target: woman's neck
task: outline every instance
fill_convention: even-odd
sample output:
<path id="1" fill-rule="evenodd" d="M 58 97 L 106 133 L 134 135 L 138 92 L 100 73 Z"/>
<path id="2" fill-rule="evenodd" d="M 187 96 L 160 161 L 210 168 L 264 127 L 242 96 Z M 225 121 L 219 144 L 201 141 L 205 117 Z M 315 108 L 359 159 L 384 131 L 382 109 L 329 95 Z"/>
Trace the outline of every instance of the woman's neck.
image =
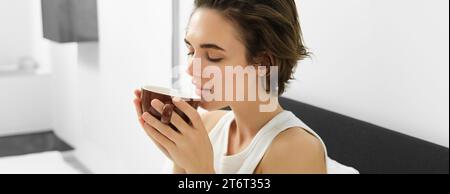
<path id="1" fill-rule="evenodd" d="M 233 124 L 235 128 L 236 135 L 240 136 L 241 141 L 245 139 L 252 138 L 258 133 L 260 129 L 276 116 L 280 113 L 284 111 L 282 107 L 279 104 L 278 99 L 273 99 L 277 101 L 276 102 L 276 109 L 271 112 L 264 112 L 260 111 L 260 107 L 265 104 L 259 101 L 251 102 L 246 102 L 240 103 L 238 102 L 230 106 L 235 116 L 235 120 Z"/>

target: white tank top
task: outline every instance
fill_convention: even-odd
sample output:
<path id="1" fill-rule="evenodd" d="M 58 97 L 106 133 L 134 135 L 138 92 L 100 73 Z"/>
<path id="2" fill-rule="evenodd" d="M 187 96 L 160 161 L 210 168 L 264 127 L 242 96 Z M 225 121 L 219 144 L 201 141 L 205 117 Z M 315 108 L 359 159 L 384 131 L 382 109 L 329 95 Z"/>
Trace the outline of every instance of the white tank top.
<path id="1" fill-rule="evenodd" d="M 216 125 L 211 131 L 209 135 L 214 151 L 214 165 L 216 173 L 221 174 L 253 174 L 272 142 L 280 133 L 288 129 L 296 127 L 302 128 L 320 140 L 325 151 L 327 171 L 328 174 L 356 174 L 359 172 L 353 168 L 342 165 L 328 157 L 327 150 L 321 138 L 310 128 L 305 124 L 291 112 L 285 111 L 276 116 L 264 126 L 260 130 L 249 145 L 241 152 L 235 155 L 227 156 L 228 141 L 229 135 L 229 129 L 231 124 L 234 120 L 234 113 L 230 111 L 222 117 Z"/>

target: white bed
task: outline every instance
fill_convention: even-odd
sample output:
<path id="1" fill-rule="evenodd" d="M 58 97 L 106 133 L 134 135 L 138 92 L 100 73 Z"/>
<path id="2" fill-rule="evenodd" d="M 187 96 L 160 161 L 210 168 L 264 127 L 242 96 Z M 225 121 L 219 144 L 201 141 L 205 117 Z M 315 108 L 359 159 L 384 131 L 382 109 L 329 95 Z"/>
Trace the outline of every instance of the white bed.
<path id="1" fill-rule="evenodd" d="M 59 152 L 45 152 L 43 153 L 31 154 L 27 155 L 7 157 L 0 158 L 0 174 L 78 174 L 82 173 L 64 160 L 64 156 Z"/>

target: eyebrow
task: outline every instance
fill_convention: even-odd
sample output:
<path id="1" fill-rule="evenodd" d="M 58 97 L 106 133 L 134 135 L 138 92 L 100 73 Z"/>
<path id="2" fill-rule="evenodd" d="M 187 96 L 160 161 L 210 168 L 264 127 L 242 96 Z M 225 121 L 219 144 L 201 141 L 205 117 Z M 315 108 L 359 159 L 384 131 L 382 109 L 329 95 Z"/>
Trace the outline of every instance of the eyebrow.
<path id="1" fill-rule="evenodd" d="M 227 51 L 226 50 L 215 44 L 202 44 L 201 43 L 200 48 L 210 49 L 214 49 L 223 51 Z M 190 46 L 192 46 L 192 44 L 186 39 L 184 39 L 184 42 Z"/>

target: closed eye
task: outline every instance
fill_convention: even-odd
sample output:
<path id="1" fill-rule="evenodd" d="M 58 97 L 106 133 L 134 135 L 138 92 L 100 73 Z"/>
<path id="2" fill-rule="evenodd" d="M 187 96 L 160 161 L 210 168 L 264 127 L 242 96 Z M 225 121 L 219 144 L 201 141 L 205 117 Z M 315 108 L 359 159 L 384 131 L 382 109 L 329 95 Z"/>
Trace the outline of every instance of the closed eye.
<path id="1" fill-rule="evenodd" d="M 224 59 L 222 58 L 212 58 L 208 57 L 208 59 L 209 61 L 217 63 L 222 61 Z"/>

